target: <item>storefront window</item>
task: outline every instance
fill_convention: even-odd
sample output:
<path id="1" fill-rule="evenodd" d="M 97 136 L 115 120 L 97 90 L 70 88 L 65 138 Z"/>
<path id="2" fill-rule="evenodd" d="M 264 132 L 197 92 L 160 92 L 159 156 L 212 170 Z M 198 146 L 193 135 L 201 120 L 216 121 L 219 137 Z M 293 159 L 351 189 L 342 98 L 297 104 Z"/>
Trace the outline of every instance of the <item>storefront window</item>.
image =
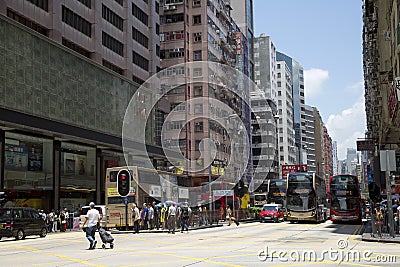
<path id="1" fill-rule="evenodd" d="M 52 190 L 53 180 L 53 140 L 8 132 L 6 132 L 5 137 L 5 189 L 18 189 L 29 190 L 33 189 L 38 190 Z"/>
<path id="2" fill-rule="evenodd" d="M 70 210 L 74 210 L 88 204 L 89 202 L 94 201 L 96 188 L 96 175 L 95 171 L 96 161 L 96 148 L 69 143 L 62 142 L 61 147 L 61 164 L 60 199 L 60 206 L 68 208 Z"/>

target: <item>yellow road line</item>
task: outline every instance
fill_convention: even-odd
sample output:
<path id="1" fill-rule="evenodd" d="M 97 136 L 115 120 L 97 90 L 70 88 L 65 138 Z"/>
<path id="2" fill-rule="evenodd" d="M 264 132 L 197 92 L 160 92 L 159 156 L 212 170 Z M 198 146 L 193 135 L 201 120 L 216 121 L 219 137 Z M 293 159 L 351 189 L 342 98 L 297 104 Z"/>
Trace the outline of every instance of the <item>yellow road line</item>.
<path id="1" fill-rule="evenodd" d="M 216 261 L 210 260 L 206 258 L 201 258 L 186 256 L 182 256 L 174 254 L 161 252 L 152 252 L 153 254 L 157 254 L 167 256 L 171 256 L 179 258 L 192 260 L 195 261 L 199 261 L 214 264 L 226 266 L 235 267 L 244 267 L 244 266 L 231 263 Z"/>
<path id="2" fill-rule="evenodd" d="M 29 247 L 21 246 L 13 246 L 16 248 L 28 250 L 34 252 L 43 254 L 59 258 L 74 262 L 91 266 L 102 267 L 107 267 L 103 265 L 95 264 L 91 263 L 86 260 L 82 260 L 75 258 L 67 256 L 60 254 L 48 252 L 41 250 Z"/>

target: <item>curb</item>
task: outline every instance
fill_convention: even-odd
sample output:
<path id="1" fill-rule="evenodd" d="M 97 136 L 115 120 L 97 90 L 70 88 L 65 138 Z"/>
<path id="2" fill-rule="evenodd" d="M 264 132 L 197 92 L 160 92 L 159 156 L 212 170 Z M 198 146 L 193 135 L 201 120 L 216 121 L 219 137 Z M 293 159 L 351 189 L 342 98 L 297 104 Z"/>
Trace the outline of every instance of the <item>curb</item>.
<path id="1" fill-rule="evenodd" d="M 151 234 L 158 233 L 168 233 L 168 230 L 141 230 L 140 229 L 139 234 L 143 234 L 143 233 L 147 234 L 147 233 Z M 215 225 L 203 226 L 204 227 L 189 228 L 189 232 L 191 231 L 203 229 L 213 228 L 217 227 L 221 227 L 224 225 L 222 224 Z M 112 229 L 114 230 L 109 230 L 111 234 L 134 234 L 134 231 L 132 230 L 124 231 L 118 230 Z M 177 228 L 175 231 L 175 232 L 179 232 L 181 228 Z"/>
<path id="2" fill-rule="evenodd" d="M 371 242 L 389 243 L 400 243 L 400 239 L 392 238 L 386 238 L 372 237 L 370 233 L 366 233 L 362 235 L 362 241 Z"/>

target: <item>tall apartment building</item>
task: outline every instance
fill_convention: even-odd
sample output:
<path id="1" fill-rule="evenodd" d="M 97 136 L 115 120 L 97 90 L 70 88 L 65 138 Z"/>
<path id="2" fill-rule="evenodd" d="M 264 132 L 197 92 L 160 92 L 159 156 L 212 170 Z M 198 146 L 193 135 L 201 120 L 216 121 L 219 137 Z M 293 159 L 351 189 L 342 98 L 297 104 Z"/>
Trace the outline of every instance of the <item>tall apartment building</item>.
<path id="1" fill-rule="evenodd" d="M 304 129 L 305 127 L 303 140 L 305 144 L 304 143 L 304 148 L 306 153 L 302 154 L 305 156 L 307 167 L 308 165 L 308 170 L 311 171 L 315 172 L 316 170 L 316 155 L 315 148 L 316 144 L 314 130 L 315 132 L 315 126 L 314 111 L 313 107 L 309 106 L 310 105 L 305 105 L 304 114 L 304 119 L 303 117 L 304 123 Z"/>
<path id="2" fill-rule="evenodd" d="M 356 175 L 356 167 L 358 163 L 359 165 L 358 159 L 358 155 L 356 149 L 352 148 L 347 148 L 346 165 L 346 173 Z"/>
<path id="3" fill-rule="evenodd" d="M 337 141 L 333 141 L 332 144 L 332 163 L 333 175 L 341 174 L 339 172 L 338 160 L 337 149 Z"/>
<path id="4" fill-rule="evenodd" d="M 329 135 L 327 128 L 324 125 L 323 130 L 324 146 L 324 150 L 325 168 L 325 176 L 326 182 L 330 181 L 328 180 L 329 176 L 333 175 L 333 154 L 332 143 L 332 139 Z"/>
<path id="5" fill-rule="evenodd" d="M 319 176 L 324 177 L 325 177 L 325 169 L 326 171 L 325 164 L 326 160 L 325 159 L 325 154 L 324 133 L 324 127 L 325 127 L 321 116 L 317 107 L 313 107 L 313 114 L 315 122 L 314 129 L 315 142 L 316 172 Z"/>
<path id="6" fill-rule="evenodd" d="M 231 16 L 238 26 L 248 41 L 249 69 L 249 75 L 254 81 L 254 47 L 253 49 L 254 41 L 253 43 L 254 35 L 254 28 L 253 5 L 253 0 L 230 0 L 230 5 L 231 3 L 232 9 Z"/>
<path id="7" fill-rule="evenodd" d="M 292 74 L 293 103 L 293 118 L 295 134 L 296 160 L 297 164 L 302 164 L 304 160 L 303 160 L 302 156 L 304 152 L 304 144 L 302 140 L 304 129 L 304 119 L 303 117 L 305 101 L 304 86 L 304 76 L 303 67 L 299 63 L 289 56 L 280 52 L 277 52 L 277 61 L 285 61 L 289 68 Z"/>
<path id="8" fill-rule="evenodd" d="M 278 139 L 279 151 L 279 161 L 280 165 L 295 164 L 296 162 L 295 135 L 293 119 L 293 102 L 292 79 L 292 75 L 289 67 L 285 61 L 277 61 L 277 89 L 278 93 L 277 100 L 277 106 L 279 118 L 278 121 Z"/>
<path id="9" fill-rule="evenodd" d="M 270 37 L 262 33 L 259 37 L 254 39 L 254 60 L 255 72 L 254 81 L 257 85 L 260 92 L 251 94 L 251 106 L 254 113 L 254 117 L 252 121 L 252 140 L 253 166 L 260 164 L 262 171 L 254 179 L 264 180 L 271 178 L 277 178 L 279 175 L 279 170 L 277 142 L 277 80 L 276 49 Z M 256 118 L 260 120 L 253 120 Z"/>
<path id="10" fill-rule="evenodd" d="M 257 184 L 261 184 L 267 179 L 278 178 L 279 176 L 278 149 L 277 151 L 277 109 L 274 103 L 269 99 L 265 97 L 265 93 L 261 90 L 256 93 L 251 93 L 251 106 L 253 111 L 252 126 L 252 153 L 253 165 L 254 167 L 258 166 L 260 171 L 256 174 L 255 174 L 253 178 Z"/>
<path id="11" fill-rule="evenodd" d="M 262 33 L 260 36 L 254 39 L 254 68 L 255 72 L 254 81 L 258 86 L 260 90 L 264 92 L 266 98 L 270 99 L 275 102 L 277 98 L 277 58 L 277 53 L 276 48 L 270 37 Z"/>
<path id="12" fill-rule="evenodd" d="M 242 95 L 235 95 L 230 89 L 236 82 L 233 77 L 226 77 L 222 70 L 212 70 L 199 67 L 186 74 L 205 79 L 218 78 L 218 84 L 192 80 L 192 84 L 182 84 L 169 91 L 166 98 L 171 107 L 170 111 L 176 111 L 177 107 L 183 115 L 176 121 L 168 123 L 164 137 L 164 145 L 179 144 L 178 146 L 187 159 L 192 160 L 197 159 L 196 163 L 201 170 L 194 173 L 189 173 L 192 185 L 197 186 L 217 178 L 228 162 L 230 157 L 230 141 L 224 128 L 209 117 L 217 113 L 227 120 L 233 115 L 226 109 L 219 110 L 208 103 L 199 103 L 194 106 L 186 106 L 183 102 L 200 97 L 219 100 L 234 110 L 245 123 L 245 129 L 237 129 L 242 134 L 246 131 L 249 137 L 250 131 L 250 113 L 244 104 L 244 98 L 249 99 L 249 85 L 242 85 L 240 91 Z M 216 62 L 248 73 L 248 42 L 231 16 L 232 5 L 229 0 L 213 0 L 207 1 L 193 0 L 189 1 L 179 0 L 165 0 L 160 2 L 160 19 L 161 23 L 160 32 L 161 46 L 160 53 L 162 69 L 173 68 L 173 77 L 185 76 L 185 67 L 181 66 L 173 67 L 178 64 L 200 61 Z M 200 141 L 207 137 L 216 145 L 218 152 L 210 167 L 203 165 L 205 161 L 201 156 L 200 149 L 206 155 L 210 154 L 210 148 Z M 246 173 L 243 177 L 228 177 L 236 179 L 247 179 L 246 183 L 251 184 L 251 177 Z M 186 118 L 200 114 L 205 115 L 191 121 Z M 161 117 L 167 118 L 168 112 L 164 112 Z M 189 165 L 181 168 L 189 170 Z M 178 129 L 182 129 L 178 135 Z"/>
<path id="13" fill-rule="evenodd" d="M 7 16 L 51 39 L 100 64 L 123 76 L 140 84 L 157 72 L 160 66 L 159 51 L 159 1 L 97 0 L 63 0 L 59 1 L 0 0 L 0 14 Z"/>

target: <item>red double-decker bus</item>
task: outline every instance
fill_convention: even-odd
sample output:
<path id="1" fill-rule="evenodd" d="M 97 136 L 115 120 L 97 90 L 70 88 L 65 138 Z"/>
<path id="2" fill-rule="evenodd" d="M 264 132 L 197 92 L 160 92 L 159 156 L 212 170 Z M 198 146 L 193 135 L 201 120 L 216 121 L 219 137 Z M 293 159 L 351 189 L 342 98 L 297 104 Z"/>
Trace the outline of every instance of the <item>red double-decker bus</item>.
<path id="1" fill-rule="evenodd" d="M 359 189 L 359 185 L 357 176 L 345 174 L 346 175 L 335 175 L 330 177 L 329 189 L 330 211 L 330 217 L 331 221 L 335 223 L 344 222 L 348 222 L 361 223 L 362 218 L 361 205 L 361 201 Z"/>

